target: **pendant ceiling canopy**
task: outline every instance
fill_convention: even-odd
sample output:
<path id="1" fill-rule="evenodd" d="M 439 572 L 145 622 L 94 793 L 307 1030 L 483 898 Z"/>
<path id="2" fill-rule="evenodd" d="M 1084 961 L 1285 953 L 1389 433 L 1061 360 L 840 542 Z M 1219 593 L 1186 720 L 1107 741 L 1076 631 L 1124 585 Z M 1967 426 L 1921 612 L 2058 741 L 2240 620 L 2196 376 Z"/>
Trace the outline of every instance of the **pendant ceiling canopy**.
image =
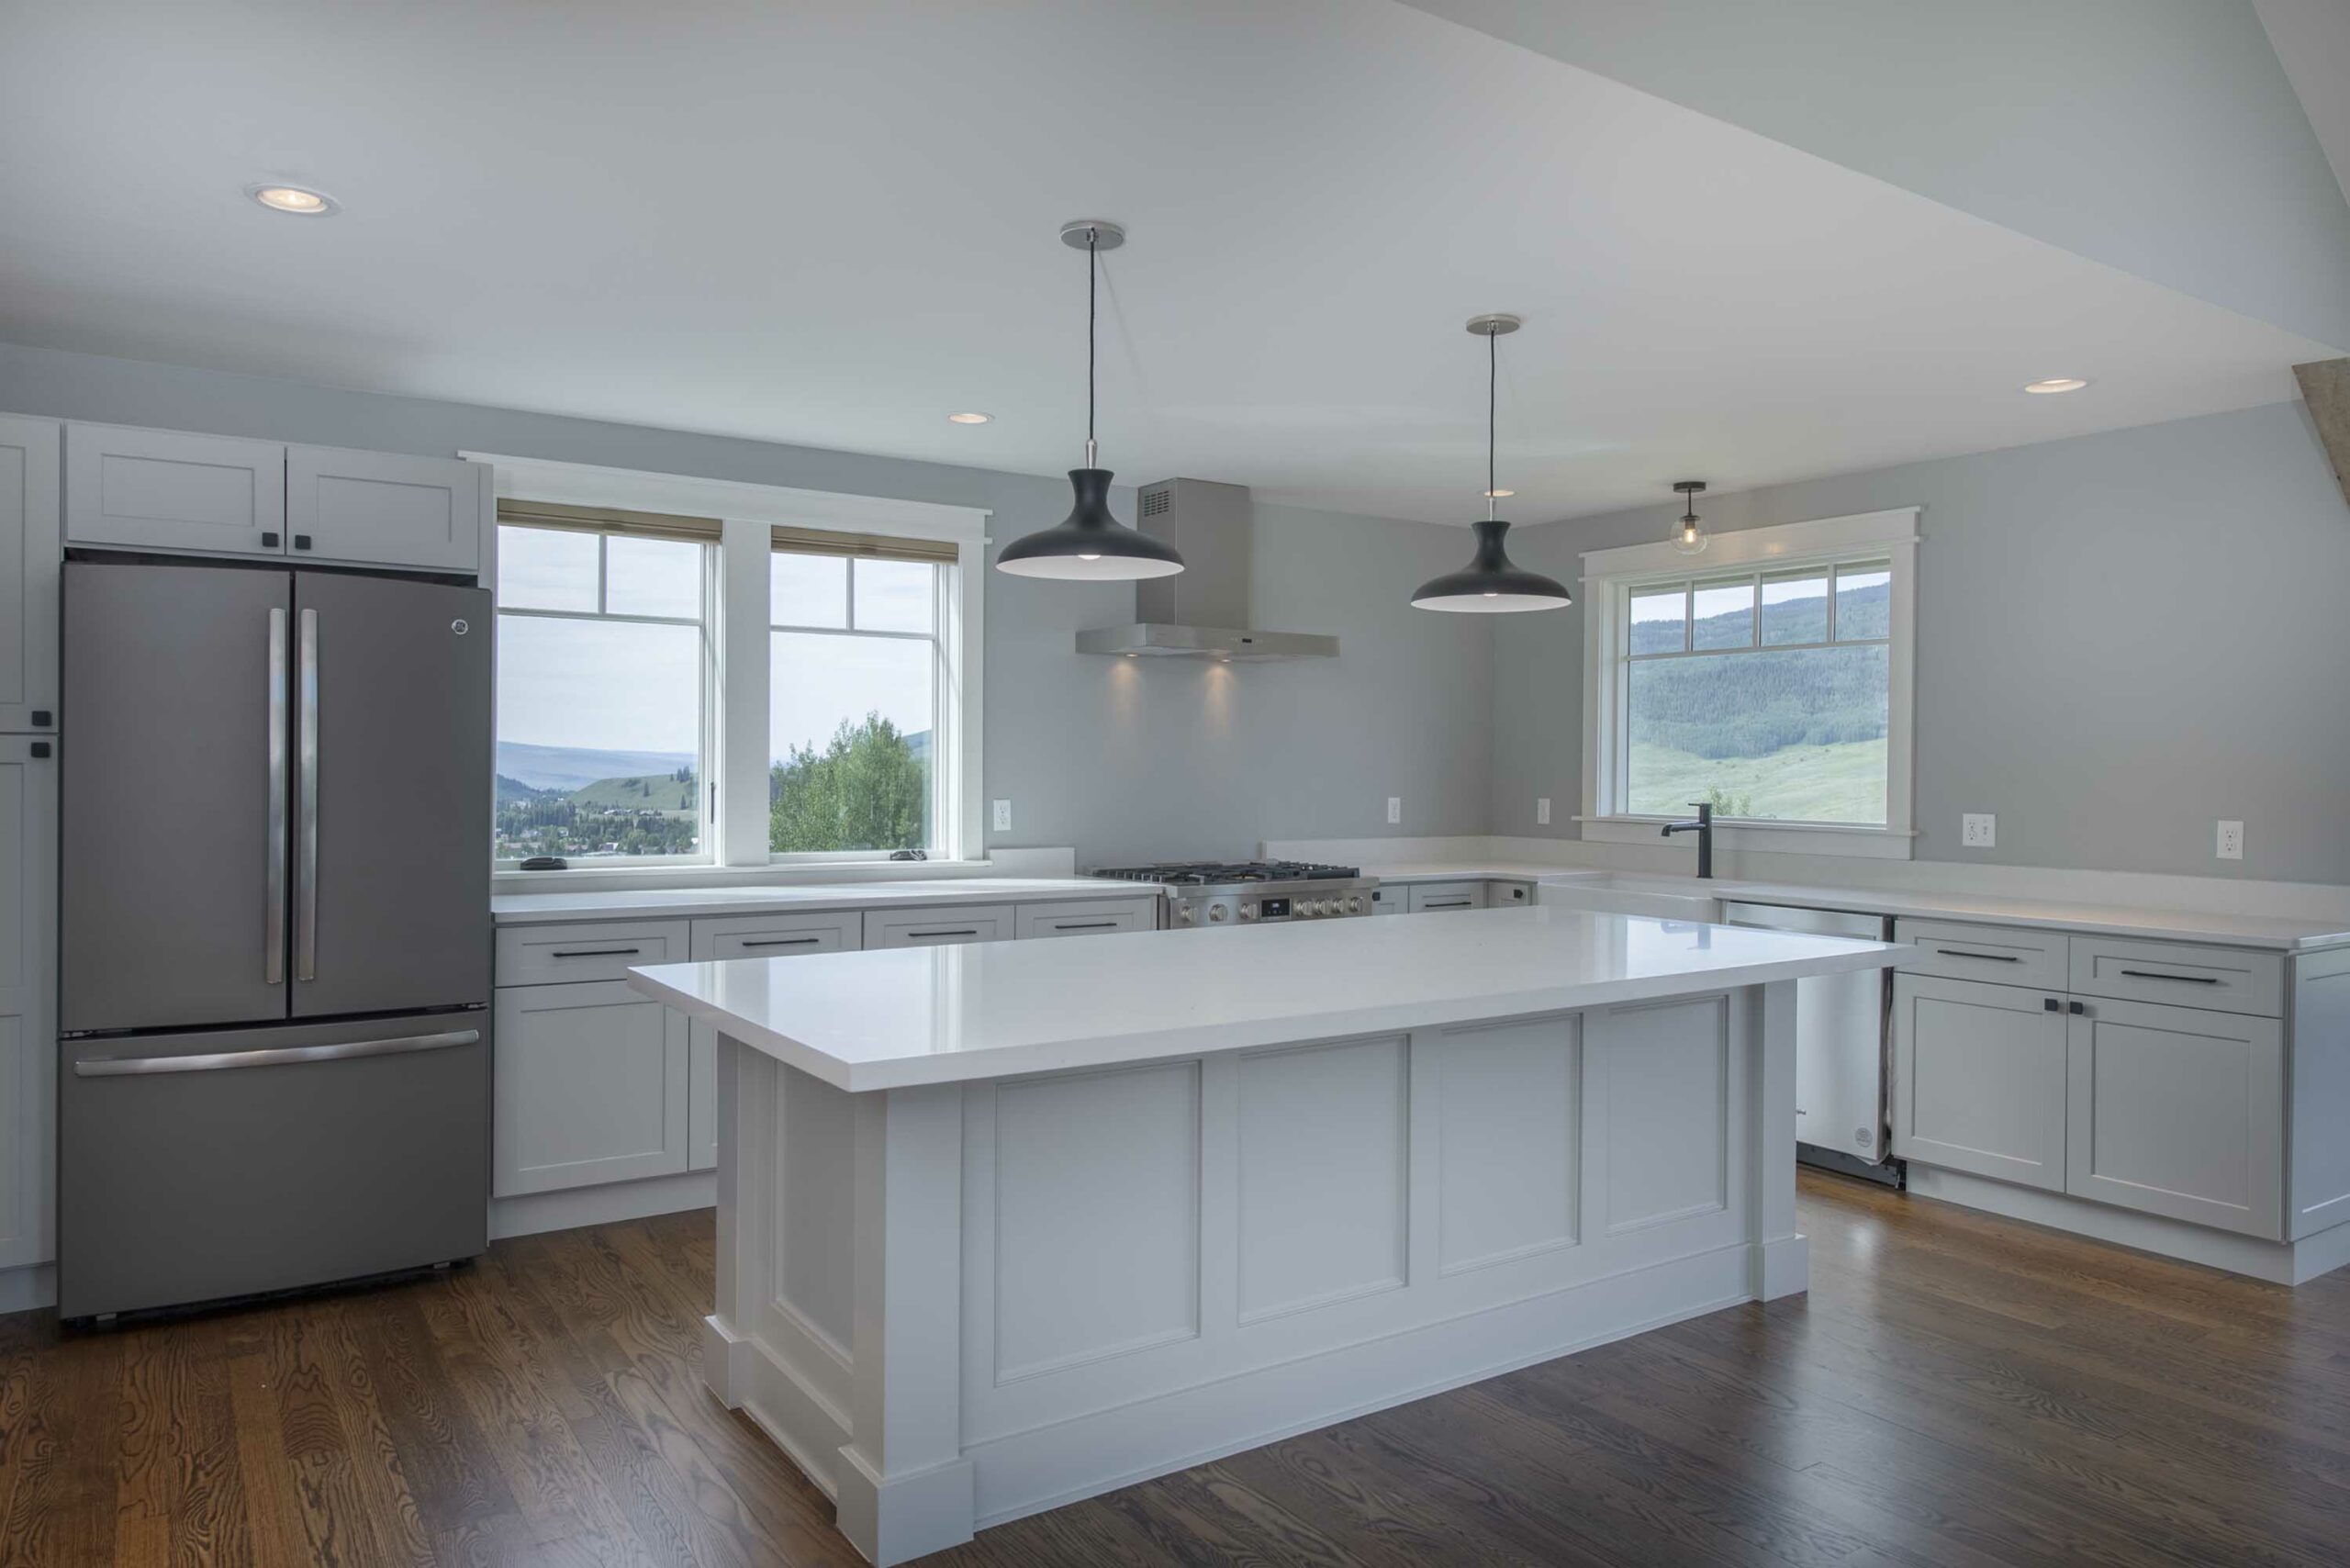
<path id="1" fill-rule="evenodd" d="M 1477 539 L 1475 555 L 1467 568 L 1424 582 L 1410 600 L 1415 607 L 1449 612 L 1501 613 L 1561 608 L 1572 603 L 1568 590 L 1557 580 L 1516 566 L 1507 555 L 1503 541 L 1510 524 L 1494 516 L 1498 493 L 1495 474 L 1495 442 L 1497 403 L 1497 337 L 1516 330 L 1521 323 L 1516 316 L 1494 314 L 1472 318 L 1467 330 L 1487 339 L 1489 353 L 1487 518 L 1472 524 Z"/>
<path id="2" fill-rule="evenodd" d="M 1096 219 L 1080 219 L 1062 226 L 1063 242 L 1086 252 L 1089 276 L 1088 345 L 1088 425 L 1085 466 L 1069 472 L 1074 498 L 1071 512 L 1058 525 L 1024 535 L 1005 547 L 997 560 L 998 569 L 1013 575 L 1067 580 L 1129 580 L 1167 576 L 1184 571 L 1184 561 L 1172 545 L 1119 523 L 1108 509 L 1112 471 L 1096 466 L 1095 401 L 1099 252 L 1123 245 L 1125 233 L 1117 225 Z"/>

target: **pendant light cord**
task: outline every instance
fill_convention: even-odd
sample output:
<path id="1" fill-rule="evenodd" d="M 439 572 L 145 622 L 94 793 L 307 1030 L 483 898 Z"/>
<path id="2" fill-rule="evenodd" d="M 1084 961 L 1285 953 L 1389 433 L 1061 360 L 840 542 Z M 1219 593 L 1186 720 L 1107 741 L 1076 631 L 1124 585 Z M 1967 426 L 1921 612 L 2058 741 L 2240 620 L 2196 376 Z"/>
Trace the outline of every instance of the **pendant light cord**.
<path id="1" fill-rule="evenodd" d="M 1494 521 L 1495 516 L 1495 449 L 1497 417 L 1497 333 L 1488 330 L 1489 365 L 1488 521 Z"/>
<path id="2" fill-rule="evenodd" d="M 1089 275 L 1088 352 L 1088 432 L 1086 445 L 1086 465 L 1089 469 L 1098 466 L 1095 425 L 1098 297 L 1098 263 L 1096 252 L 1098 230 L 1089 227 L 1087 233 L 1087 247 Z"/>

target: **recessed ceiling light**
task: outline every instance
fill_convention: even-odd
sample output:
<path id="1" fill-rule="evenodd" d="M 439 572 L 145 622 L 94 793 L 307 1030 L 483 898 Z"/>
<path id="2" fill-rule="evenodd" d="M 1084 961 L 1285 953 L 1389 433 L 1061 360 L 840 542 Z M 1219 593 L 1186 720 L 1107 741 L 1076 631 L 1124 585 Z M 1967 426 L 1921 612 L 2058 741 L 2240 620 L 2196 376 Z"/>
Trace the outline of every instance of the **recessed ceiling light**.
<path id="1" fill-rule="evenodd" d="M 339 210 L 339 204 L 324 193 L 297 186 L 270 184 L 258 184 L 245 187 L 245 194 L 258 204 L 275 211 L 302 216 L 325 216 Z"/>
<path id="2" fill-rule="evenodd" d="M 986 412 L 973 411 L 959 411 L 951 413 L 947 417 L 949 422 L 964 425 L 978 425 L 991 422 L 993 416 Z"/>
<path id="3" fill-rule="evenodd" d="M 1516 493 L 1514 489 L 1506 488 L 1495 488 L 1483 492 L 1487 497 L 1493 498 L 1503 498 L 1514 497 Z"/>
<path id="4" fill-rule="evenodd" d="M 2069 392 L 2082 389 L 2090 384 L 2086 379 L 2071 377 L 2060 377 L 2035 381 L 2025 385 L 2022 389 L 2026 394 L 2047 395 Z"/>

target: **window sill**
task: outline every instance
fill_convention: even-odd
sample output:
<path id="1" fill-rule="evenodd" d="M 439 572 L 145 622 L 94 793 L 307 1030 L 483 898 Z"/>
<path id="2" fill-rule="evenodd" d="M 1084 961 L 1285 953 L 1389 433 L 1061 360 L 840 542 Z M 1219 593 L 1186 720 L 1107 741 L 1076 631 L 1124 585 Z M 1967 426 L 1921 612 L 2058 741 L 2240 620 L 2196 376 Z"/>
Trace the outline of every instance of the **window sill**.
<path id="1" fill-rule="evenodd" d="M 1812 823 L 1755 823 L 1716 822 L 1715 834 L 1720 846 L 1745 852 L 1894 859 L 1913 858 L 1914 830 Z M 1652 845 L 1662 842 L 1661 828 L 1673 818 L 1619 815 L 1576 818 L 1582 839 L 1596 843 Z"/>

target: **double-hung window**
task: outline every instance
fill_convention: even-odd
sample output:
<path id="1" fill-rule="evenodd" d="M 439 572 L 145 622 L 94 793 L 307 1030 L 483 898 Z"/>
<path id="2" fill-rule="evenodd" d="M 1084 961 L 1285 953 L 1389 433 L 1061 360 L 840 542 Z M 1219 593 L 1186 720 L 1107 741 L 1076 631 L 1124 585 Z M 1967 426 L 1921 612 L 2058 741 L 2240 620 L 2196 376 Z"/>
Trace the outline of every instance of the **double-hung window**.
<path id="1" fill-rule="evenodd" d="M 769 563 L 769 851 L 778 857 L 934 851 L 939 847 L 946 779 L 940 744 L 949 661 L 942 650 L 945 612 L 957 559 L 954 545 L 779 528 L 773 530 Z"/>
<path id="2" fill-rule="evenodd" d="M 501 503 L 498 528 L 495 857 L 502 864 L 544 856 L 579 861 L 661 858 L 677 864 L 708 860 L 710 701 L 713 674 L 710 625 L 718 523 L 686 518 L 652 518 L 546 504 Z"/>
<path id="3" fill-rule="evenodd" d="M 1654 837 L 1656 823 L 1685 817 L 1695 803 L 1710 803 L 1718 823 L 1747 825 L 1750 848 L 1907 856 L 1910 824 L 1910 635 L 1914 599 L 1915 513 L 1907 511 L 1719 534 L 1701 564 L 1660 546 L 1638 546 L 1587 554 L 1585 836 L 1616 840 Z"/>

